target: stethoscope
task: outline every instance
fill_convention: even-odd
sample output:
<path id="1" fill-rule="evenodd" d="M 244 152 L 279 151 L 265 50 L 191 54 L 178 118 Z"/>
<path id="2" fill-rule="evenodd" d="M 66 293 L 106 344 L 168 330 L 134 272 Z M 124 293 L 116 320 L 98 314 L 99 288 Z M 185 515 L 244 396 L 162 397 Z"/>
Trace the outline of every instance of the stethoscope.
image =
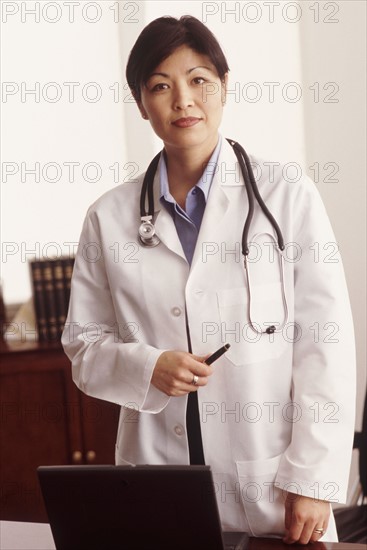
<path id="1" fill-rule="evenodd" d="M 281 231 L 276 221 L 265 204 L 259 192 L 248 155 L 240 144 L 228 138 L 227 140 L 233 148 L 239 163 L 245 184 L 249 204 L 249 208 L 242 235 L 242 253 L 244 257 L 244 264 L 249 296 L 248 307 L 249 324 L 254 331 L 259 334 L 265 333 L 270 334 L 281 332 L 287 324 L 288 318 L 288 309 L 285 291 L 284 268 L 284 257 L 282 252 L 285 248 L 284 241 Z M 278 255 L 284 313 L 284 317 L 282 323 L 277 327 L 274 325 L 268 326 L 266 330 L 261 330 L 260 326 L 252 321 L 251 310 L 252 297 L 249 264 L 249 249 L 248 238 L 250 226 L 253 216 L 255 203 L 254 199 L 255 197 L 262 211 L 270 222 L 277 235 L 277 242 L 271 234 L 267 234 L 274 240 L 276 250 Z M 140 208 L 141 224 L 138 231 L 138 238 L 141 245 L 149 248 L 157 246 L 161 242 L 156 234 L 153 222 L 154 210 L 154 192 L 153 188 L 154 178 L 158 165 L 161 154 L 161 151 L 152 160 L 147 170 L 143 181 L 140 199 Z M 146 202 L 148 202 L 148 210 L 146 210 Z"/>

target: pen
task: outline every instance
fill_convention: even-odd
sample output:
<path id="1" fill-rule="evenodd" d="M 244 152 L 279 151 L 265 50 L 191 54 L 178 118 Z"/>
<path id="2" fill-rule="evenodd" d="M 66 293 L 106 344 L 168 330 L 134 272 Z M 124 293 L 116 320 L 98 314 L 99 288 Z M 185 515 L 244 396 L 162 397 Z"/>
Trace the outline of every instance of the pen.
<path id="1" fill-rule="evenodd" d="M 219 358 L 229 349 L 230 345 L 230 344 L 227 343 L 222 347 L 212 354 L 209 358 L 205 360 L 205 364 L 210 365 Z"/>

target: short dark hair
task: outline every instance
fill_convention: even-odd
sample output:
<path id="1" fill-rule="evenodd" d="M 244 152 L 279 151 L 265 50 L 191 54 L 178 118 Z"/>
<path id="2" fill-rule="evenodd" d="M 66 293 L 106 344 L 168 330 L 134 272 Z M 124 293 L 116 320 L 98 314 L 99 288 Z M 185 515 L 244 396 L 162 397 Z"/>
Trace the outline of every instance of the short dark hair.
<path id="1" fill-rule="evenodd" d="M 159 64 L 173 53 L 179 46 L 186 45 L 196 52 L 208 56 L 217 71 L 219 78 L 223 81 L 225 75 L 229 70 L 226 58 L 215 36 L 201 21 L 190 15 L 186 15 L 177 19 L 170 16 L 166 16 L 155 19 L 143 29 L 130 53 L 126 69 L 126 79 L 136 101 L 141 101 L 141 86 L 146 83 L 150 75 Z"/>

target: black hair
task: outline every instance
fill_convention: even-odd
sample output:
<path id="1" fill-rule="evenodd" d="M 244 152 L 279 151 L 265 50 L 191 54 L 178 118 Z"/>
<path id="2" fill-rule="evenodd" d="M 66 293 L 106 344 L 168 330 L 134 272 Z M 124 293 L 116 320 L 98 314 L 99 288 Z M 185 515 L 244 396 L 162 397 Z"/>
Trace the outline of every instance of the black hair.
<path id="1" fill-rule="evenodd" d="M 223 81 L 225 75 L 229 70 L 226 58 L 215 36 L 201 21 L 190 15 L 185 15 L 179 19 L 169 16 L 157 18 L 145 27 L 139 36 L 130 53 L 126 69 L 126 79 L 134 97 L 138 103 L 141 99 L 141 86 L 145 85 L 150 75 L 159 64 L 173 53 L 179 46 L 186 45 L 199 54 L 208 56 L 217 71 L 219 78 Z"/>

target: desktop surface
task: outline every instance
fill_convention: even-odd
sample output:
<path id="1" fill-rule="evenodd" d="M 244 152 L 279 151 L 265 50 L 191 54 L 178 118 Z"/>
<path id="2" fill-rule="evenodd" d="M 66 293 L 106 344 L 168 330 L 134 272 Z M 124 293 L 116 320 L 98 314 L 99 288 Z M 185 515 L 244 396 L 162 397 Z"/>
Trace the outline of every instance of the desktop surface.
<path id="1" fill-rule="evenodd" d="M 27 523 L 7 521 L 0 521 L 0 548 L 3 550 L 55 550 L 55 546 L 53 540 L 49 524 L 33 523 Z M 313 550 L 367 550 L 367 545 L 363 544 L 339 543 L 326 543 L 318 542 L 308 546 L 294 545 L 286 545 L 280 539 L 260 538 L 250 538 L 248 548 L 248 550 L 294 550 L 302 548 Z"/>

